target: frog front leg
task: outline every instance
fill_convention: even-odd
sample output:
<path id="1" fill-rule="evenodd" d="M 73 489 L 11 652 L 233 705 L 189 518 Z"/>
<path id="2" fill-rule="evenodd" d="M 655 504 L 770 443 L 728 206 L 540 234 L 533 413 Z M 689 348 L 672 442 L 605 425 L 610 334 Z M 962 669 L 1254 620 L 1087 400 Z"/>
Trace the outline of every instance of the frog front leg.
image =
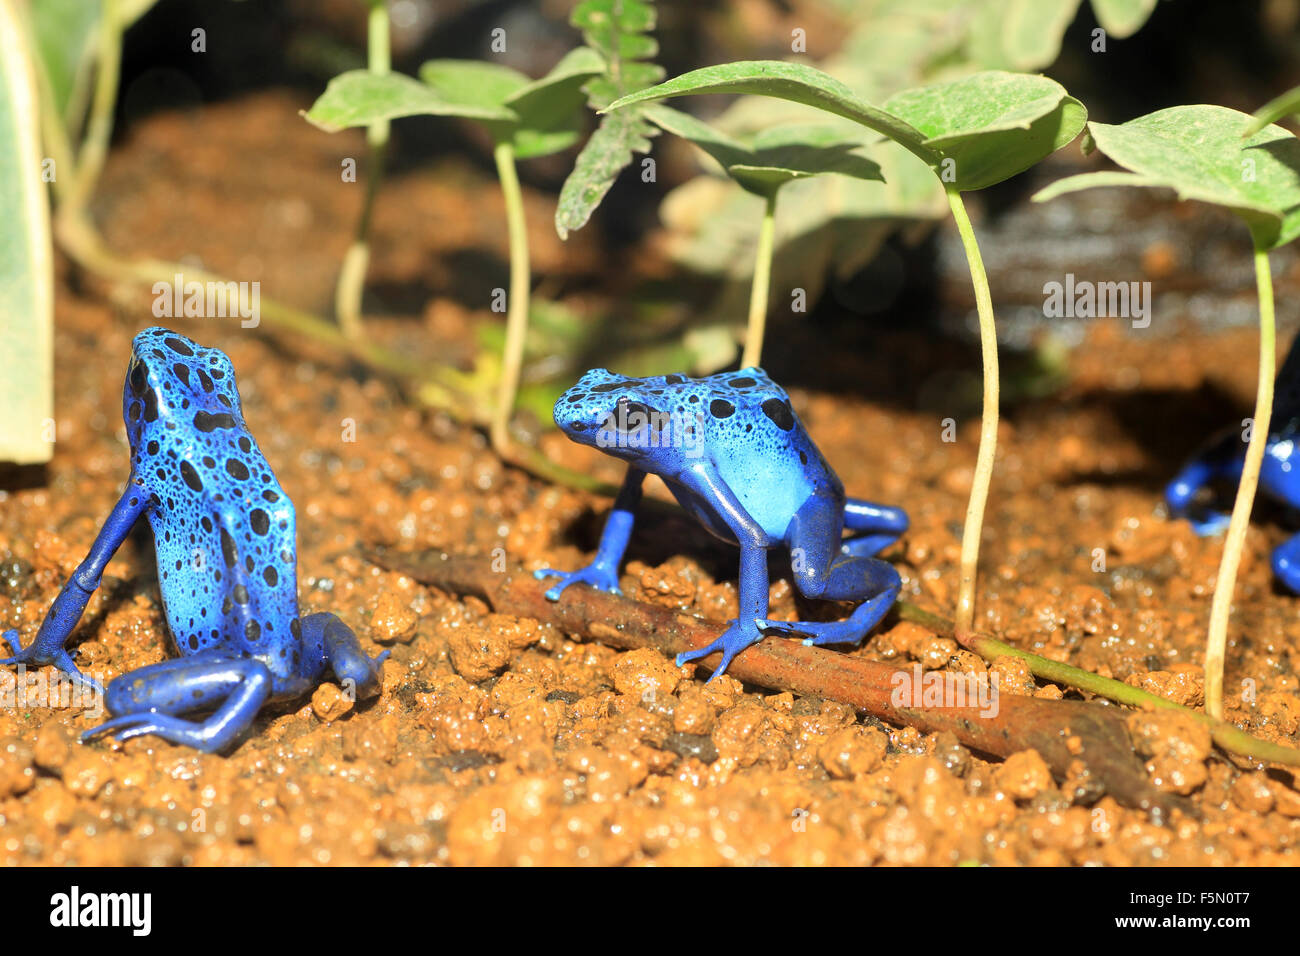
<path id="1" fill-rule="evenodd" d="M 91 596 L 100 585 L 104 569 L 149 504 L 147 497 L 134 483 L 130 483 L 101 529 L 87 556 L 65 584 L 49 610 L 33 642 L 25 648 L 20 645 L 17 630 L 7 630 L 0 636 L 15 653 L 0 664 L 53 665 L 73 678 L 102 692 L 99 682 L 81 675 L 64 646 L 83 613 Z"/>
<path id="2" fill-rule="evenodd" d="M 597 589 L 621 595 L 618 580 L 618 570 L 627 547 L 635 518 L 635 510 L 640 501 L 646 472 L 630 465 L 611 512 L 606 521 L 595 558 L 589 565 L 575 572 L 564 572 L 549 568 L 539 569 L 534 572 L 534 578 L 559 577 L 560 581 L 546 591 L 545 596 L 549 601 L 557 601 L 564 590 L 573 583 L 586 583 Z"/>
<path id="3" fill-rule="evenodd" d="M 854 534 L 842 543 L 842 552 L 866 557 L 874 555 L 898 539 L 909 527 L 908 515 L 900 508 L 878 504 L 861 499 L 847 498 L 843 508 L 843 526 Z"/>
<path id="4" fill-rule="evenodd" d="M 761 527 L 748 513 L 735 495 L 711 466 L 703 463 L 678 477 L 681 483 L 701 499 L 710 503 L 715 512 L 732 532 L 740 547 L 739 594 L 739 614 L 722 635 L 705 647 L 681 653 L 676 656 L 677 667 L 721 650 L 722 659 L 710 678 L 710 682 L 725 672 L 732 658 L 764 637 L 759 624 L 767 616 L 769 584 L 767 565 L 767 550 L 770 543 Z"/>
<path id="5" fill-rule="evenodd" d="M 250 726 L 271 693 L 273 682 L 268 668 L 256 658 L 233 658 L 216 651 L 172 659 L 132 671 L 110 682 L 105 695 L 105 706 L 116 717 L 82 734 L 83 743 L 108 734 L 122 740 L 149 734 L 208 753 L 218 753 L 230 745 Z M 185 719 L 180 715 L 214 709 L 202 722 Z"/>
<path id="6" fill-rule="evenodd" d="M 787 531 L 796 586 L 805 597 L 829 600 L 862 602 L 846 620 L 835 622 L 800 622 L 760 621 L 759 626 L 766 630 L 805 635 L 804 645 L 858 642 L 878 623 L 893 604 L 901 588 L 901 579 L 893 565 L 876 558 L 858 554 L 852 546 L 856 539 L 843 543 L 841 539 L 845 511 L 835 499 L 822 495 L 813 495 L 797 511 Z"/>
<path id="7" fill-rule="evenodd" d="M 1234 429 L 1227 432 L 1194 457 L 1166 487 L 1165 498 L 1172 516 L 1189 518 L 1195 532 L 1202 537 L 1225 531 L 1231 519 L 1228 514 L 1196 507 L 1195 498 L 1204 487 L 1217 480 L 1239 481 L 1243 466 L 1246 446 L 1239 433 Z"/>

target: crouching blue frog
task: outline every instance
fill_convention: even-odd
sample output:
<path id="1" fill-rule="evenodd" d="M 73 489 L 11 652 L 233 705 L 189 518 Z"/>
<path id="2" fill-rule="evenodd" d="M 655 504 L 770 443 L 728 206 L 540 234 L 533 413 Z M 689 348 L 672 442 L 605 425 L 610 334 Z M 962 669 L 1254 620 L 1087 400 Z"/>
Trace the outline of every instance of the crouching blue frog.
<path id="1" fill-rule="evenodd" d="M 555 601 L 570 584 L 581 583 L 619 594 L 618 569 L 626 549 L 646 474 L 659 475 L 682 506 L 713 534 L 740 547 L 739 616 L 710 646 L 678 655 L 677 665 L 720 651 L 723 657 L 713 677 L 723 674 L 733 657 L 768 634 L 805 635 L 804 644 L 856 643 L 881 620 L 899 594 L 901 579 L 892 565 L 872 556 L 905 532 L 909 522 L 903 510 L 846 497 L 841 483 L 799 422 L 786 393 L 759 368 L 749 368 L 697 379 L 678 374 L 630 379 L 599 368 L 588 372 L 555 403 L 554 419 L 567 436 L 629 462 L 626 477 L 605 525 L 594 561 L 583 569 L 568 573 L 543 568 L 534 575 L 561 579 L 545 595 Z M 788 547 L 796 587 L 808 598 L 862 602 L 846 620 L 835 622 L 784 622 L 768 620 L 768 549 Z"/>
<path id="2" fill-rule="evenodd" d="M 146 517 L 152 527 L 164 613 L 179 657 L 124 674 L 108 684 L 104 702 L 114 718 L 82 735 L 84 740 L 110 734 L 121 740 L 148 734 L 207 752 L 223 751 L 246 730 L 266 702 L 295 699 L 315 688 L 330 673 L 360 698 L 381 692 L 381 666 L 387 652 L 372 661 L 347 625 L 330 612 L 299 617 L 296 576 L 296 529 L 294 508 L 245 425 L 232 365 L 224 353 L 162 328 L 149 328 L 135 337 L 122 400 L 132 466 L 127 486 L 88 553 L 55 600 L 33 642 L 23 649 L 13 629 L 1 635 L 15 653 L 0 664 L 54 665 L 75 679 L 99 687 L 80 673 L 64 647 L 112 557 L 139 518 Z"/>

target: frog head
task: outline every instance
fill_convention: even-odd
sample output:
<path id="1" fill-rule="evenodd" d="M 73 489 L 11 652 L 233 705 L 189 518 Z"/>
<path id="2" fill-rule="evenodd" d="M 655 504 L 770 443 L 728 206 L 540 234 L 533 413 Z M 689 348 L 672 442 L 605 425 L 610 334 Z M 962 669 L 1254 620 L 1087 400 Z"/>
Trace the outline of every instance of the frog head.
<path id="1" fill-rule="evenodd" d="M 220 349 L 202 347 L 187 337 L 161 327 L 152 327 L 139 332 L 133 340 L 131 357 L 123 393 L 123 415 L 132 449 L 138 449 L 152 440 L 162 440 L 167 432 L 186 436 L 194 431 L 209 433 L 222 428 L 242 428 L 242 413 L 232 363 Z"/>
<path id="2" fill-rule="evenodd" d="M 709 379 L 692 379 L 680 374 L 634 378 L 622 376 L 604 369 L 592 369 L 558 399 L 554 408 L 554 421 L 572 441 L 598 448 L 608 454 L 633 462 L 661 462 L 702 456 L 706 437 Z"/>

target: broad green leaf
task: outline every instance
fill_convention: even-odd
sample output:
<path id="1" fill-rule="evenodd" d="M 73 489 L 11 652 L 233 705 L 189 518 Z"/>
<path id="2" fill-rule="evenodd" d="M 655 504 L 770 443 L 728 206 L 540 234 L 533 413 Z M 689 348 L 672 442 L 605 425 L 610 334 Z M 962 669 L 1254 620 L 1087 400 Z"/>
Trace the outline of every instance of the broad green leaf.
<path id="1" fill-rule="evenodd" d="M 658 104 L 646 107 L 646 115 L 660 127 L 692 142 L 711 156 L 746 190 L 761 196 L 772 195 L 785 183 L 826 173 L 836 173 L 879 182 L 882 178 L 880 165 L 852 151 L 861 145 L 861 136 L 849 136 L 844 129 L 826 125 L 783 126 L 761 132 L 747 146 L 683 112 Z"/>
<path id="2" fill-rule="evenodd" d="M 1114 38 L 1123 39 L 1135 34 L 1148 20 L 1156 7 L 1158 0 L 1091 0 L 1093 11 L 1099 24 Z"/>
<path id="3" fill-rule="evenodd" d="M 591 78 L 604 72 L 605 64 L 601 56 L 587 47 L 579 47 L 569 52 L 544 78 L 528 84 L 507 97 L 505 104 L 520 117 L 512 136 L 516 155 L 522 159 L 545 155 L 565 149 L 576 141 L 581 131 L 583 117 L 582 108 L 586 99 L 582 86 Z"/>
<path id="4" fill-rule="evenodd" d="M 1300 87 L 1296 87 L 1283 93 L 1255 111 L 1253 121 L 1247 125 L 1242 134 L 1243 138 L 1248 137 L 1281 119 L 1300 113 Z"/>
<path id="5" fill-rule="evenodd" d="M 1048 201 L 1058 196 L 1091 188 L 1124 186 L 1158 188 L 1173 188 L 1159 179 L 1123 171 L 1097 171 L 1069 176 L 1059 180 L 1041 189 L 1033 195 L 1032 200 L 1038 202 Z"/>
<path id="6" fill-rule="evenodd" d="M 13 0 L 0 0 L 0 221 L 5 225 L 0 231 L 0 371 L 0 460 L 27 464 L 48 461 L 53 451 L 52 437 L 46 433 L 53 414 L 53 268 L 47 192 L 41 176 L 42 164 L 34 61 L 28 43 L 29 32 L 21 22 Z"/>
<path id="7" fill-rule="evenodd" d="M 1116 176 L 1106 179 L 1073 177 L 1046 189 L 1042 198 L 1096 185 L 1135 185 L 1168 187 L 1181 198 L 1213 203 L 1233 210 L 1246 222 L 1258 248 L 1276 248 L 1300 236 L 1300 140 L 1281 127 L 1270 126 L 1243 141 L 1241 134 L 1251 119 L 1245 114 L 1220 106 L 1196 105 L 1169 108 L 1117 125 L 1090 123 L 1089 130 L 1097 148 L 1114 162 L 1138 175 L 1139 181 Z"/>
<path id="8" fill-rule="evenodd" d="M 924 135 L 924 147 L 936 154 L 931 166 L 945 183 L 954 183 L 962 191 L 980 189 L 1002 181 L 1022 171 L 1075 139 L 1086 123 L 1086 110 L 1056 82 L 1042 76 L 994 71 L 987 71 L 953 82 L 938 84 L 898 94 L 886 102 L 886 109 L 902 117 Z"/>
<path id="9" fill-rule="evenodd" d="M 441 98 L 447 102 L 488 111 L 501 110 L 510 96 L 528 86 L 530 81 L 524 73 L 502 65 L 484 61 L 460 59 L 441 59 L 424 62 L 419 70 L 419 78 Z"/>
<path id="10" fill-rule="evenodd" d="M 501 110 L 509 116 L 505 119 L 478 119 L 488 130 L 494 142 L 510 141 L 519 127 L 518 114 L 504 103 L 513 94 L 526 88 L 530 81 L 525 74 L 503 65 L 482 61 L 458 59 L 442 59 L 424 62 L 419 71 L 420 79 L 443 100 L 463 108 L 487 111 Z"/>
<path id="11" fill-rule="evenodd" d="M 922 145 L 923 135 L 903 119 L 857 98 L 851 89 L 829 75 L 807 65 L 777 61 L 741 61 L 691 71 L 666 82 L 620 98 L 607 108 L 611 112 L 638 104 L 676 96 L 719 93 L 756 94 L 789 100 L 853 120 L 903 144 L 928 160 L 933 158 Z"/>
<path id="12" fill-rule="evenodd" d="M 313 124 L 329 133 L 350 127 L 367 126 L 377 121 L 417 115 L 431 115 L 461 117 L 487 122 L 496 121 L 513 122 L 516 114 L 504 107 L 483 107 L 448 101 L 425 84 L 402 74 L 375 75 L 367 70 L 354 70 L 336 77 L 329 82 L 325 91 L 304 115 Z"/>
<path id="13" fill-rule="evenodd" d="M 585 42 L 603 58 L 605 68 L 584 86 L 589 105 L 597 109 L 626 94 L 662 79 L 662 68 L 647 60 L 657 54 L 657 42 L 645 34 L 655 26 L 654 6 L 643 0 L 583 0 L 574 10 L 569 22 L 583 32 Z M 651 139 L 659 130 L 642 116 L 640 110 L 630 110 L 618 115 L 605 115 L 575 161 L 574 168 L 562 186 L 555 217 L 556 230 L 561 238 L 585 225 L 620 173 L 630 164 L 636 154 L 649 152 Z"/>
<path id="14" fill-rule="evenodd" d="M 1018 69 L 1037 69 L 1056 60 L 1067 28 L 1074 18 L 1081 0 L 1008 0 L 1001 11 L 1003 48 L 1011 65 Z"/>

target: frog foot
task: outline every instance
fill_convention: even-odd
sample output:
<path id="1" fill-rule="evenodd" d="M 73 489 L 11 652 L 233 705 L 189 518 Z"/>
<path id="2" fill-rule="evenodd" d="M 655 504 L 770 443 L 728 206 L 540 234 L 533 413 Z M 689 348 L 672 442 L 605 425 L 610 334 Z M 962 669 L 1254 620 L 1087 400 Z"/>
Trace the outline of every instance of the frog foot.
<path id="1" fill-rule="evenodd" d="M 0 660 L 0 665 L 20 664 L 37 667 L 47 665 L 53 665 L 76 682 L 91 689 L 98 694 L 103 694 L 104 689 L 98 681 L 82 674 L 76 666 L 70 655 L 62 646 L 52 653 L 43 651 L 38 640 L 25 648 L 21 646 L 18 630 L 11 629 L 0 633 L 0 639 L 14 652 L 12 656 Z"/>
<path id="2" fill-rule="evenodd" d="M 1189 521 L 1195 533 L 1201 537 L 1209 537 L 1225 533 L 1231 521 L 1231 516 L 1225 513 L 1209 511 L 1189 516 Z"/>
<path id="3" fill-rule="evenodd" d="M 783 636 L 804 636 L 803 645 L 808 646 L 842 643 L 857 643 L 864 635 L 864 631 L 853 619 L 843 621 L 827 622 L 776 621 L 762 620 L 757 624 L 766 631 L 773 631 Z"/>
<path id="4" fill-rule="evenodd" d="M 709 678 L 710 683 L 725 672 L 733 658 L 742 651 L 761 640 L 764 636 L 760 628 L 763 622 L 758 619 L 751 619 L 743 623 L 739 620 L 733 620 L 726 631 L 707 646 L 678 654 L 675 660 L 676 666 L 704 657 L 716 652 L 722 652 L 722 659 Z"/>
<path id="5" fill-rule="evenodd" d="M 558 601 L 563 591 L 572 584 L 582 583 L 605 592 L 621 595 L 617 574 L 613 568 L 594 563 L 577 571 L 565 572 L 549 568 L 537 569 L 532 575 L 539 580 L 557 576 L 561 580 L 544 593 L 547 600 Z"/>

